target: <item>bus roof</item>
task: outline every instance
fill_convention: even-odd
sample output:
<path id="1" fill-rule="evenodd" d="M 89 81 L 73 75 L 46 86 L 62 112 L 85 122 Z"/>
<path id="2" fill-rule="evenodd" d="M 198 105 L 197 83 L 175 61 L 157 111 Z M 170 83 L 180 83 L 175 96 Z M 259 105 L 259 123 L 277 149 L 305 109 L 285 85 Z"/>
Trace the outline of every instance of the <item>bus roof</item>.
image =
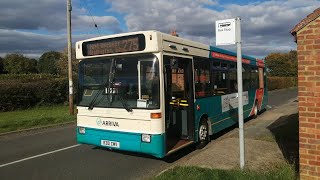
<path id="1" fill-rule="evenodd" d="M 125 33 L 117 34 L 103 36 L 92 38 L 80 41 L 77 42 L 77 46 L 79 50 L 79 45 L 83 43 L 84 42 L 95 41 L 99 40 L 112 38 L 124 36 L 129 36 L 135 34 L 146 34 L 144 35 L 151 34 L 158 34 L 156 35 L 162 38 L 162 40 L 177 43 L 182 45 L 186 45 L 191 47 L 198 48 L 204 50 L 209 51 L 209 57 L 212 58 L 216 58 L 211 55 L 213 51 L 214 52 L 225 55 L 227 55 L 226 57 L 234 59 L 237 55 L 236 52 L 234 52 L 220 48 L 214 46 L 206 45 L 205 44 L 194 41 L 193 41 L 179 37 L 173 36 L 169 34 L 154 30 L 150 30 L 146 31 L 129 32 Z M 264 64 L 264 60 L 255 58 L 251 56 L 246 55 L 242 55 L 242 58 L 248 61 L 250 61 L 250 64 L 260 64 L 260 65 Z M 229 59 L 224 59 L 227 60 Z"/>

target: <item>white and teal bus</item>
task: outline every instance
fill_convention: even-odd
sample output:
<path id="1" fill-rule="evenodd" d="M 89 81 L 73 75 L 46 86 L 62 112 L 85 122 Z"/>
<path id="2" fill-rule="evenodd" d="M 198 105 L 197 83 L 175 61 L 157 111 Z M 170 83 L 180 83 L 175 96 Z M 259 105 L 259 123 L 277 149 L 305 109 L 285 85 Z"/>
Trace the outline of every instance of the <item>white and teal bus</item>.
<path id="1" fill-rule="evenodd" d="M 237 123 L 237 92 L 236 53 L 206 45 L 156 31 L 140 31 L 99 37 L 77 42 L 76 47 L 76 56 L 79 61 L 77 132 L 77 143 L 89 144 L 108 148 L 149 154 L 161 158 L 191 144 L 195 144 L 200 148 L 205 146 L 210 140 L 211 135 Z M 267 101 L 266 79 L 264 61 L 246 55 L 242 57 L 243 67 L 243 85 L 244 117 L 257 116 L 259 111 L 265 108 Z"/>

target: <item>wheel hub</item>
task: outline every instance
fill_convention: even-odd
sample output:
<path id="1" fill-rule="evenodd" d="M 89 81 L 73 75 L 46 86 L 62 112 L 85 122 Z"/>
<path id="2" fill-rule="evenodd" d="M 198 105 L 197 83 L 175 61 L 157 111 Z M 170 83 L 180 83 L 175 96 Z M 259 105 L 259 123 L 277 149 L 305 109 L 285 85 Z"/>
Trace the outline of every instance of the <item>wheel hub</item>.
<path id="1" fill-rule="evenodd" d="M 202 142 L 203 141 L 206 139 L 207 135 L 207 129 L 205 125 L 201 125 L 199 131 L 199 138 Z"/>

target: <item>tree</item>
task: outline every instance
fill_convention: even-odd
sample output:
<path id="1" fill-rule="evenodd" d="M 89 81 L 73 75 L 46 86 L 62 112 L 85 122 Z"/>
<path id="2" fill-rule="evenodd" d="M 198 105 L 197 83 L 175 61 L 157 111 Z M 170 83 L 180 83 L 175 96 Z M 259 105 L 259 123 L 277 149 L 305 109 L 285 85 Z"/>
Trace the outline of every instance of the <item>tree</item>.
<path id="1" fill-rule="evenodd" d="M 49 51 L 51 52 L 46 52 L 39 58 L 38 69 L 40 73 L 57 74 L 58 74 L 58 70 L 57 63 L 60 58 L 61 60 L 62 54 L 62 53 L 54 51 Z"/>
<path id="2" fill-rule="evenodd" d="M 2 57 L 0 57 L 0 74 L 4 74 L 4 66 L 3 61 L 4 61 Z"/>
<path id="3" fill-rule="evenodd" d="M 37 67 L 38 61 L 36 59 L 32 58 L 33 59 L 27 58 L 26 61 L 26 65 L 25 63 L 27 71 L 26 73 L 38 73 Z"/>
<path id="4" fill-rule="evenodd" d="M 291 50 L 288 55 L 288 57 L 291 69 L 292 70 L 291 73 L 292 76 L 296 76 L 297 78 L 298 72 L 298 60 L 297 51 L 295 50 Z"/>
<path id="5" fill-rule="evenodd" d="M 66 47 L 62 53 L 61 57 L 57 62 L 58 73 L 67 77 L 68 75 L 68 56 L 67 49 Z M 72 67 L 73 75 L 76 76 L 78 71 L 78 60 L 76 59 L 75 50 L 76 49 L 72 48 Z"/>
<path id="6" fill-rule="evenodd" d="M 290 52 L 286 53 L 271 53 L 264 59 L 266 59 L 266 63 L 269 73 L 270 76 L 274 76 L 287 77 L 297 76 L 297 51 L 291 50 Z"/>
<path id="7" fill-rule="evenodd" d="M 17 53 L 12 53 L 14 54 L 7 54 L 4 59 L 3 63 L 4 67 L 4 70 L 11 74 L 24 74 L 33 73 L 37 73 L 37 67 L 36 69 L 37 63 L 38 62 L 34 59 L 30 59 L 21 54 Z"/>

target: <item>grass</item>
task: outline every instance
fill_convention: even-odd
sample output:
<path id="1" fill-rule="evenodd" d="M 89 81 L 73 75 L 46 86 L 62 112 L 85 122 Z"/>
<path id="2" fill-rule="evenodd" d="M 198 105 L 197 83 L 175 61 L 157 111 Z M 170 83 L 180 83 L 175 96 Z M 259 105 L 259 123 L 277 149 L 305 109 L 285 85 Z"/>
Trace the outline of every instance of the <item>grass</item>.
<path id="1" fill-rule="evenodd" d="M 288 164 L 284 164 L 273 168 L 267 171 L 257 171 L 243 170 L 245 171 L 237 170 L 223 170 L 203 168 L 190 166 L 180 167 L 175 167 L 166 171 L 160 175 L 154 178 L 153 180 L 221 180 L 219 179 L 228 180 L 293 180 L 297 179 L 295 172 L 293 167 Z"/>
<path id="2" fill-rule="evenodd" d="M 73 116 L 69 115 L 69 110 L 68 106 L 62 105 L 57 105 L 55 106 L 51 106 L 37 107 L 25 110 L 21 110 L 6 112 L 0 112 L 0 133 L 31 128 L 34 127 L 44 126 L 47 125 L 60 123 L 73 121 L 77 118 L 74 114 Z"/>
<path id="3" fill-rule="evenodd" d="M 263 135 L 262 135 L 255 137 L 255 140 L 260 140 L 270 142 L 276 142 L 276 139 L 270 134 L 265 134 Z"/>

